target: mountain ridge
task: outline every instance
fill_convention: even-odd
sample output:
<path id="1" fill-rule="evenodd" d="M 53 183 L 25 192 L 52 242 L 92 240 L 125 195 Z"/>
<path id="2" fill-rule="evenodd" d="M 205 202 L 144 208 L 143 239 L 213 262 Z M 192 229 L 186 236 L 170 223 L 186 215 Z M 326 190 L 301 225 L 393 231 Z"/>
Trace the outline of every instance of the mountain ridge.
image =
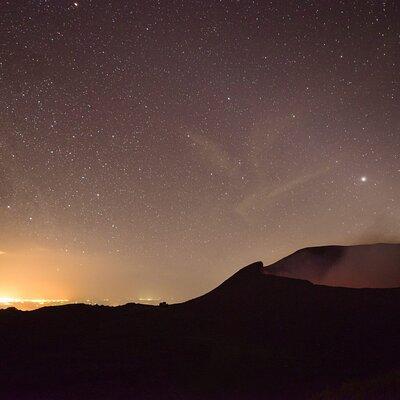
<path id="1" fill-rule="evenodd" d="M 331 399 L 330 394 L 341 393 L 347 386 L 365 398 L 378 398 L 366 389 L 370 382 L 383 382 L 388 398 L 398 398 L 400 394 L 400 326 L 400 288 L 355 288 L 324 286 L 307 281 L 268 274 L 260 261 L 242 268 L 210 292 L 186 302 L 162 306 L 147 306 L 134 303 L 116 307 L 72 304 L 63 306 L 46 307 L 30 312 L 7 310 L 0 312 L 0 395 L 5 400 L 30 400 L 54 398 L 61 400 L 99 400 L 135 398 L 141 400 L 163 399 L 218 400 L 229 398 L 240 400 L 261 399 L 286 400 Z"/>
<path id="2" fill-rule="evenodd" d="M 301 281 L 305 284 L 310 284 L 324 286 L 328 286 L 358 289 L 393 289 L 400 288 L 400 244 L 394 243 L 375 243 L 364 245 L 334 245 L 306 247 L 298 250 L 269 265 L 264 265 L 262 261 L 256 261 L 246 266 L 239 269 L 229 277 L 223 281 L 213 289 L 197 297 L 175 304 L 182 304 L 199 301 L 209 295 L 215 295 L 216 292 L 237 281 L 234 285 L 245 286 L 256 283 L 267 275 L 271 279 L 287 279 L 286 284 L 289 284 L 290 280 Z M 397 267 L 398 273 L 394 284 L 386 287 L 378 286 L 357 287 L 345 285 L 330 285 L 318 279 L 313 279 L 316 275 L 319 277 L 326 274 L 326 269 L 332 268 L 341 258 L 345 257 L 346 251 L 353 249 L 357 249 L 363 251 L 367 249 L 372 250 L 383 251 L 389 248 L 395 250 L 398 257 L 398 262 Z M 78 306 L 80 305 L 90 307 L 90 305 L 83 303 L 73 303 L 69 304 L 41 307 L 33 311 L 43 309 L 53 309 Z M 112 308 L 125 307 L 132 305 L 146 307 L 153 307 L 155 306 L 139 303 L 127 303 L 117 306 L 113 306 L 98 304 L 91 305 L 95 307 L 108 307 Z M 0 309 L 0 313 L 4 311 L 13 309 L 16 307 L 9 307 L 4 309 Z M 315 263 L 310 265 L 310 260 Z M 362 268 L 358 271 L 362 274 Z M 300 283 L 290 283 L 295 285 Z M 382 268 L 382 264 L 378 267 Z"/>

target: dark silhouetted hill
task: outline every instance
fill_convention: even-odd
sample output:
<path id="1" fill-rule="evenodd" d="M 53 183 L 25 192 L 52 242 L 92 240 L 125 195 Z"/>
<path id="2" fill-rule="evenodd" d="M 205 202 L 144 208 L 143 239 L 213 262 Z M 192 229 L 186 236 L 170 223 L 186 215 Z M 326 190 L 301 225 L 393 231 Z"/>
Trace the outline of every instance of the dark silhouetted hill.
<path id="1" fill-rule="evenodd" d="M 11 309 L 0 312 L 0 399 L 255 399 L 399 398 L 400 344 L 400 289 L 361 289 L 319 286 L 306 281 L 270 275 L 259 261 L 242 269 L 209 293 L 184 303 L 159 307 L 133 304 L 117 307 L 74 305 L 43 308 L 29 313 Z M 342 257 L 339 249 L 315 249 L 322 263 L 332 264 Z"/>
<path id="2" fill-rule="evenodd" d="M 275 275 L 308 280 L 315 283 L 333 286 L 356 287 L 368 287 L 383 288 L 400 286 L 400 244 L 375 244 L 373 245 L 345 246 L 328 246 L 307 248 L 300 250 L 268 267 L 265 271 Z"/>

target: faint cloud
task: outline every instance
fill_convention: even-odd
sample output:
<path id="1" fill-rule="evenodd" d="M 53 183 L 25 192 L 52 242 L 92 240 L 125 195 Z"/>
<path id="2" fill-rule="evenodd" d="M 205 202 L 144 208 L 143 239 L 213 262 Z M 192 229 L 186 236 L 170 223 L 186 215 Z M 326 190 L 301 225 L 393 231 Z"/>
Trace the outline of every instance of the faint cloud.
<path id="1" fill-rule="evenodd" d="M 387 214 L 383 213 L 377 215 L 370 226 L 362 233 L 358 239 L 357 243 L 365 244 L 380 243 L 400 243 L 400 219 L 392 215 Z"/>
<path id="2" fill-rule="evenodd" d="M 5 252 L 0 250 L 0 255 L 4 255 L 7 253 Z"/>
<path id="3" fill-rule="evenodd" d="M 200 135 L 196 133 L 190 133 L 188 136 L 191 141 L 193 148 L 200 154 L 202 158 L 210 164 L 210 166 L 226 171 L 231 171 L 235 166 L 235 164 L 228 152 L 222 148 L 223 147 L 213 140 L 203 135 Z"/>
<path id="4" fill-rule="evenodd" d="M 272 189 L 268 186 L 261 189 L 252 193 L 243 199 L 236 207 L 235 211 L 241 216 L 246 219 L 249 219 L 249 212 L 257 206 L 261 205 L 264 207 L 268 206 L 271 201 L 276 198 L 281 196 L 287 192 L 305 184 L 315 179 L 328 172 L 330 168 L 328 167 L 324 167 L 314 172 L 301 176 L 290 181 L 278 187 Z"/>

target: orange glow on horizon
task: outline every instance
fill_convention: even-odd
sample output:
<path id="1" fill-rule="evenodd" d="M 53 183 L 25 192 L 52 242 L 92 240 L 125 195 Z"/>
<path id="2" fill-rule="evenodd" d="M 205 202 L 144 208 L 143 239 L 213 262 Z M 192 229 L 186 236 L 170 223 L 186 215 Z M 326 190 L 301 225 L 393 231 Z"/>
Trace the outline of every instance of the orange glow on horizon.
<path id="1" fill-rule="evenodd" d="M 60 299 L 32 298 L 4 297 L 0 297 L 0 309 L 2 308 L 15 307 L 21 310 L 32 310 L 43 306 L 56 305 L 60 305 L 69 303 L 69 299 Z"/>
<path id="2" fill-rule="evenodd" d="M 20 298 L 4 297 L 0 297 L 0 304 L 5 304 L 5 305 L 17 303 L 35 303 L 39 304 L 52 303 L 65 303 L 70 301 L 67 299 L 32 299 Z"/>

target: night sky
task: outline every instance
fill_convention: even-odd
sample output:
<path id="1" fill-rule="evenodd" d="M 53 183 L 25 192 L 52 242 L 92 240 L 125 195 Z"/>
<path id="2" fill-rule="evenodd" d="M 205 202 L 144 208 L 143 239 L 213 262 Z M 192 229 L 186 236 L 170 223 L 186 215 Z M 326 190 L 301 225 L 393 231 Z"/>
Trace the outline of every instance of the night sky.
<path id="1" fill-rule="evenodd" d="M 266 264 L 302 247 L 313 245 L 400 241 L 400 3 L 396 1 L 121 1 L 14 0 L 1 2 L 0 21 L 0 297 L 91 299 L 125 302 L 129 299 L 149 298 L 176 301 L 193 297 L 210 289 L 244 265 L 260 259 Z"/>

